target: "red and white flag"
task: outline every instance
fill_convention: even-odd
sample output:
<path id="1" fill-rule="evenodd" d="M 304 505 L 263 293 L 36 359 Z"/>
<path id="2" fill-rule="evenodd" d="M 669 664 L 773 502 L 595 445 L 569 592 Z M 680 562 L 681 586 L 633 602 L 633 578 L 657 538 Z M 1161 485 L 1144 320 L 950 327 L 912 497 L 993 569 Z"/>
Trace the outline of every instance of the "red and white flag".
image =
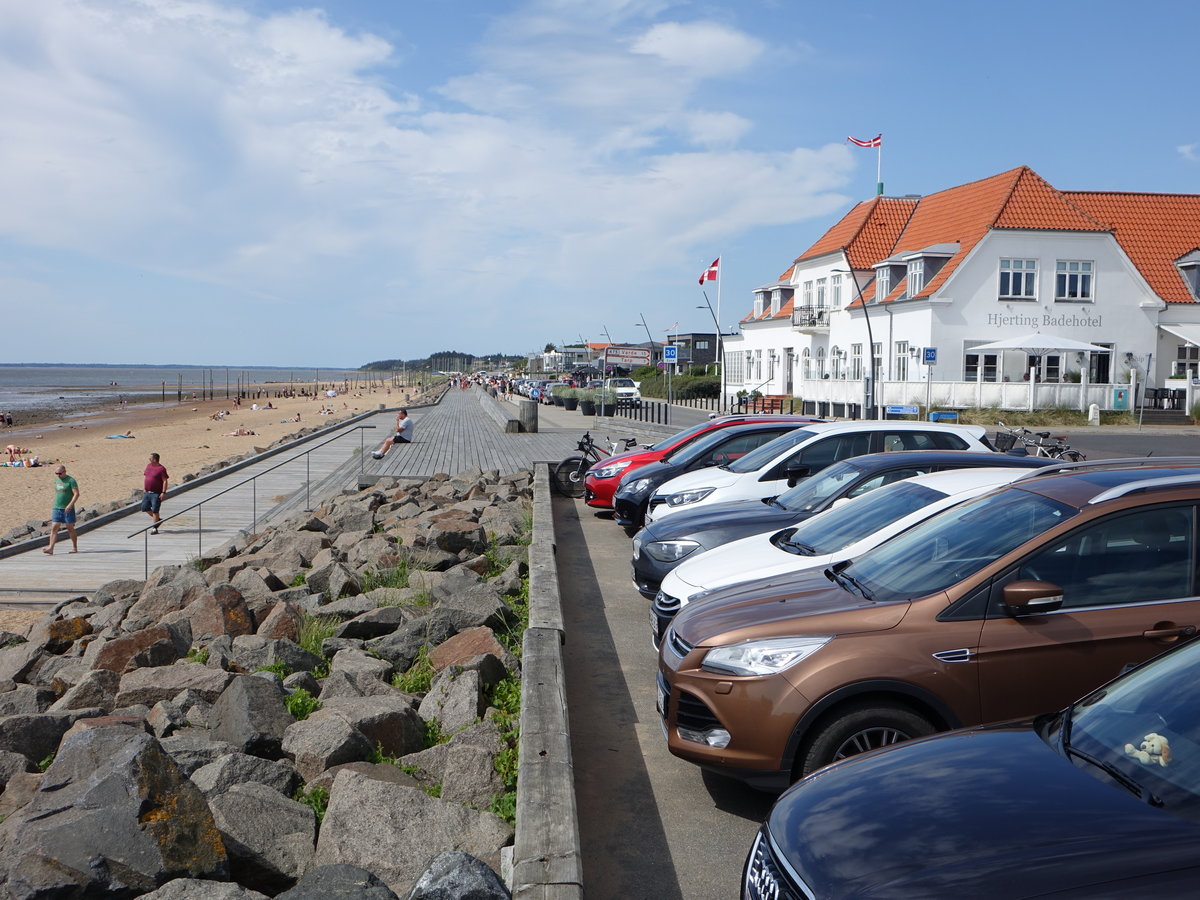
<path id="1" fill-rule="evenodd" d="M 707 281 L 717 281 L 720 259 L 719 256 L 702 274 L 697 282 L 702 285 Z"/>
<path id="2" fill-rule="evenodd" d="M 859 139 L 852 137 L 848 137 L 847 140 L 859 147 L 872 148 L 881 147 L 882 141 L 882 135 L 881 133 L 870 139 Z"/>

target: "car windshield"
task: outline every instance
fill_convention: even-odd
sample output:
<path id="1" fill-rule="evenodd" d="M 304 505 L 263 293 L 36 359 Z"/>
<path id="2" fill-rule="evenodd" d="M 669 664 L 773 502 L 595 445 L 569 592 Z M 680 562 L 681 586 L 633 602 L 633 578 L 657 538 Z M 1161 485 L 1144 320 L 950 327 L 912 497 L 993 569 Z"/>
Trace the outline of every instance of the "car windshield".
<path id="1" fill-rule="evenodd" d="M 843 571 L 865 586 L 872 597 L 881 602 L 908 600 L 941 591 L 972 575 L 985 565 L 1077 513 L 1075 508 L 1025 490 L 1009 489 L 950 508 L 857 558 Z"/>
<path id="2" fill-rule="evenodd" d="M 840 504 L 807 520 L 794 528 L 779 533 L 772 542 L 782 550 L 803 555 L 821 555 L 833 553 L 946 496 L 943 492 L 905 481 L 886 486 Z"/>
<path id="3" fill-rule="evenodd" d="M 631 388 L 635 386 L 631 378 L 616 378 L 609 380 L 612 387 L 620 387 Z"/>
<path id="4" fill-rule="evenodd" d="M 757 471 L 770 463 L 787 450 L 814 436 L 815 432 L 805 429 L 799 428 L 780 436 L 764 444 L 727 466 L 730 471 L 738 473 L 747 473 Z"/>
<path id="5" fill-rule="evenodd" d="M 649 449 L 658 450 L 663 450 L 676 445 L 686 443 L 702 432 L 712 427 L 709 422 L 702 422 L 653 444 Z"/>
<path id="6" fill-rule="evenodd" d="M 1047 736 L 1062 738 L 1059 750 L 1070 755 L 1077 764 L 1101 778 L 1107 777 L 1151 803 L 1193 820 L 1200 820 L 1200 680 L 1196 677 L 1200 664 L 1200 642 L 1195 642 L 1175 652 L 1167 653 L 1079 701 L 1057 720 Z"/>
<path id="7" fill-rule="evenodd" d="M 717 446 L 741 436 L 755 432 L 772 426 L 768 425 L 755 428 L 736 427 L 714 431 L 699 437 L 687 445 L 677 448 L 665 457 L 663 461 L 675 465 L 688 465 L 700 458 L 713 453 Z"/>
<path id="8" fill-rule="evenodd" d="M 804 480 L 798 485 L 775 498 L 775 502 L 785 509 L 798 512 L 809 512 L 823 505 L 829 498 L 840 494 L 862 475 L 862 470 L 851 461 L 844 461 L 827 467 L 819 473 Z"/>

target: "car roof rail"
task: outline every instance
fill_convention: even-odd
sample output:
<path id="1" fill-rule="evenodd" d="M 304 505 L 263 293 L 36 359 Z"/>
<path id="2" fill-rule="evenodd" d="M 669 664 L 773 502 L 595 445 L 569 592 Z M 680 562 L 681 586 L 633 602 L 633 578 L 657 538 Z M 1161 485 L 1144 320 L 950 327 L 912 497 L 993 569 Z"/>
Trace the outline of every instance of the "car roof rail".
<path id="1" fill-rule="evenodd" d="M 1018 478 L 1017 481 L 1082 471 L 1094 471 L 1108 469 L 1122 469 L 1146 467 L 1158 467 L 1188 465 L 1200 466 L 1200 456 L 1181 456 L 1179 457 L 1143 457 L 1088 460 L 1077 462 L 1065 462 L 1032 469 Z"/>
<path id="2" fill-rule="evenodd" d="M 1190 484 L 1200 485 L 1200 472 L 1189 475 L 1176 475 L 1133 481 L 1110 488 L 1093 497 L 1088 501 L 1088 505 L 1092 505 L 1131 494 L 1137 492 L 1186 486 Z"/>

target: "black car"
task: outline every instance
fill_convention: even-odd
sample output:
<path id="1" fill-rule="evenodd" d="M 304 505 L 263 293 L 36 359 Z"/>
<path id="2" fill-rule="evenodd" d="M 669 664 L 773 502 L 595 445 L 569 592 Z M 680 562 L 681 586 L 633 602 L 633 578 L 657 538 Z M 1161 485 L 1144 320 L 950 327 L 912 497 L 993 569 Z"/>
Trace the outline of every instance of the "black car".
<path id="1" fill-rule="evenodd" d="M 703 506 L 691 512 L 682 512 L 647 525 L 634 536 L 632 566 L 634 583 L 642 595 L 653 600 L 665 576 L 678 564 L 697 553 L 742 538 L 792 526 L 831 507 L 838 499 L 852 498 L 885 485 L 919 475 L 952 468 L 983 467 L 1035 467 L 1050 464 L 1054 460 L 1010 456 L 989 452 L 941 450 L 914 450 L 866 454 L 838 462 L 809 477 L 779 496 L 762 500 L 734 501 Z"/>
<path id="2" fill-rule="evenodd" d="M 1063 712 L 1034 719 L 967 729 L 912 741 L 850 758 L 814 772 L 780 797 L 753 843 L 743 874 L 742 900 L 826 897 L 1082 897 L 1193 897 L 1200 872 L 1200 642 L 1194 641 L 1163 654 L 1107 684 Z"/>
<path id="3" fill-rule="evenodd" d="M 789 421 L 752 423 L 713 431 L 680 448 L 658 461 L 636 468 L 623 476 L 614 495 L 614 518 L 618 523 L 627 527 L 638 527 L 642 525 L 650 497 L 659 486 L 683 473 L 730 462 L 783 434 L 804 426 L 805 422 Z"/>

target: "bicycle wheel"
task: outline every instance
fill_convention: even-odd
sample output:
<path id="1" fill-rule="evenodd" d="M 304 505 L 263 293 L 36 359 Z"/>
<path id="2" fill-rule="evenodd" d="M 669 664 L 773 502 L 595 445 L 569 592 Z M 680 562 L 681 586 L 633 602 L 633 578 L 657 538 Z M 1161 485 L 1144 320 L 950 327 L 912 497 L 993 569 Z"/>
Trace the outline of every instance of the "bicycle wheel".
<path id="1" fill-rule="evenodd" d="M 1061 452 L 1058 456 L 1059 459 L 1066 462 L 1080 462 L 1086 460 L 1086 456 L 1079 451 L 1070 449 L 1068 449 Z"/>
<path id="2" fill-rule="evenodd" d="M 582 497 L 585 489 L 584 480 L 585 474 L 590 464 L 588 458 L 581 456 L 565 458 L 555 468 L 553 474 L 553 484 L 556 490 L 563 496 L 576 499 Z"/>

